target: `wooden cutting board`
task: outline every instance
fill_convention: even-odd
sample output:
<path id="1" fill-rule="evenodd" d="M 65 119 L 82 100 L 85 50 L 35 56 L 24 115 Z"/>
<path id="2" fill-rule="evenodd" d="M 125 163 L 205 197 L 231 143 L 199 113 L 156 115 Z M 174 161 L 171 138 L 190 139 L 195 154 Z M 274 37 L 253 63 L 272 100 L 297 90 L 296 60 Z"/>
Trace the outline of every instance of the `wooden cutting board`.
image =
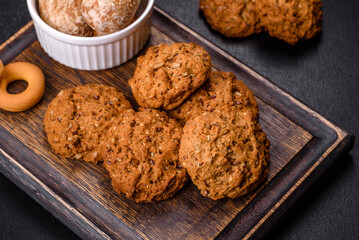
<path id="1" fill-rule="evenodd" d="M 211 54 L 214 70 L 232 71 L 255 93 L 260 109 L 260 122 L 271 143 L 270 151 L 271 155 L 269 176 L 264 185 L 247 195 L 237 199 L 224 199 L 216 201 L 201 196 L 197 188 L 191 182 L 169 200 L 148 204 L 139 204 L 127 199 L 113 190 L 107 173 L 102 166 L 63 158 L 53 153 L 46 139 L 42 123 L 47 106 L 60 90 L 91 82 L 114 86 L 123 91 L 128 100 L 137 107 L 127 82 L 132 75 L 136 65 L 136 58 L 118 67 L 102 71 L 82 71 L 69 68 L 56 62 L 45 53 L 37 40 L 32 21 L 0 47 L 0 58 L 6 64 L 11 62 L 24 61 L 36 64 L 44 71 L 46 78 L 46 89 L 44 97 L 38 105 L 27 111 L 19 113 L 12 113 L 0 110 L 0 170 L 4 174 L 77 234 L 85 239 L 244 239 L 261 237 L 283 214 L 298 198 L 340 155 L 349 151 L 353 145 L 354 137 L 346 133 L 251 69 L 159 9 L 155 8 L 152 21 L 152 32 L 146 47 L 163 43 L 186 42 L 194 42 L 204 47 Z M 16 92 L 24 88 L 22 84 L 16 83 L 9 88 Z"/>

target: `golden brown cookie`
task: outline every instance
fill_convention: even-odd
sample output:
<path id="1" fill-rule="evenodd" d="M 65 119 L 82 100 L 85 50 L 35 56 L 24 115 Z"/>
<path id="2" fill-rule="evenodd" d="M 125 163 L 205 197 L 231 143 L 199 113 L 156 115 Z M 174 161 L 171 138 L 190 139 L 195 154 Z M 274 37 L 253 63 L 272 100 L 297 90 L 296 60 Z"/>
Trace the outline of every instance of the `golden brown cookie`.
<path id="1" fill-rule="evenodd" d="M 61 32 L 72 35 L 77 36 L 84 36 L 89 37 L 93 35 L 93 31 L 89 25 L 85 21 L 82 15 L 81 10 L 81 4 L 82 0 L 39 0 L 38 4 L 39 14 L 43 21 L 53 28 Z"/>
<path id="2" fill-rule="evenodd" d="M 213 71 L 211 74 L 210 79 L 194 93 L 189 97 L 179 106 L 168 113 L 170 117 L 174 118 L 184 125 L 188 120 L 197 116 L 203 112 L 213 112 L 222 113 L 230 111 L 234 111 L 238 114 L 249 114 L 255 122 L 258 118 L 258 106 L 255 97 L 248 87 L 241 81 L 236 79 L 235 75 L 231 72 Z"/>
<path id="3" fill-rule="evenodd" d="M 139 105 L 143 107 L 160 108 L 168 110 L 175 108 L 179 105 L 192 93 L 206 81 L 210 74 L 211 70 L 211 58 L 207 52 L 201 47 L 193 43 L 177 43 L 170 45 L 161 45 L 149 48 L 144 56 L 140 56 L 137 60 L 137 66 L 134 75 L 129 81 L 133 94 Z"/>
<path id="4" fill-rule="evenodd" d="M 131 109 L 130 103 L 125 99 L 124 95 L 113 87 L 96 84 L 86 84 L 88 85 L 79 86 L 61 91 L 52 101 L 49 105 L 44 118 L 44 126 L 48 141 L 53 149 L 56 153 L 68 158 L 82 159 L 84 161 L 96 163 L 103 160 L 99 153 L 99 146 L 102 142 L 107 130 L 110 128 L 114 120 L 126 109 Z"/>
<path id="5" fill-rule="evenodd" d="M 187 175 L 185 170 L 180 164 L 178 158 L 178 154 L 182 132 L 182 128 L 178 122 L 167 117 L 166 113 L 153 109 L 140 109 L 138 113 L 133 110 L 128 110 L 124 112 L 108 132 L 107 139 L 103 144 L 101 148 L 104 156 L 104 165 L 109 172 L 111 177 L 114 189 L 120 193 L 125 193 L 127 197 L 137 202 L 149 202 L 162 200 L 172 197 L 187 181 Z"/>
<path id="6" fill-rule="evenodd" d="M 201 194 L 215 200 L 226 197 L 232 198 L 236 198 L 249 192 L 255 188 L 264 181 L 268 173 L 269 155 L 269 142 L 258 123 L 248 118 L 235 119 L 235 117 L 212 113 L 204 112 L 203 114 L 189 120 L 183 129 L 183 134 L 179 153 L 181 162 L 183 166 L 187 171 L 191 179 L 201 192 Z"/>
<path id="7" fill-rule="evenodd" d="M 204 14 L 206 20 L 212 28 L 227 37 L 245 37 L 257 33 L 261 32 L 262 28 L 259 22 L 259 19 L 256 13 L 256 2 L 258 1 L 252 0 L 200 0 L 199 7 L 200 5 L 200 9 Z"/>
<path id="8" fill-rule="evenodd" d="M 134 17 L 139 5 L 140 0 L 120 0 L 122 1 L 114 0 L 82 0 L 82 14 L 87 23 L 95 30 L 97 35 L 103 35 L 115 32 L 120 30 L 124 28 L 129 25 Z"/>
<path id="9" fill-rule="evenodd" d="M 321 30 L 322 17 L 322 12 L 321 8 L 322 4 L 321 0 L 262 0 L 257 2 L 257 11 L 262 25 L 268 32 L 272 36 L 281 39 L 290 44 L 295 45 L 297 42 L 309 39 L 317 35 Z"/>

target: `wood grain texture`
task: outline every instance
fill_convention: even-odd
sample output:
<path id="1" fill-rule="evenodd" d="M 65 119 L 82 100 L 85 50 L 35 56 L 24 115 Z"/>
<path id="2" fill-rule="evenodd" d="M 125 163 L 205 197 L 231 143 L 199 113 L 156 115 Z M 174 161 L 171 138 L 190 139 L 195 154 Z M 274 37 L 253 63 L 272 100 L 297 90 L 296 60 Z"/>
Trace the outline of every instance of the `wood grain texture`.
<path id="1" fill-rule="evenodd" d="M 132 75 L 136 65 L 136 58 L 118 67 L 101 71 L 82 71 L 69 68 L 56 62 L 45 53 L 37 41 L 32 22 L 0 47 L 0 57 L 5 63 L 23 61 L 34 63 L 42 69 L 46 77 L 46 86 L 45 95 L 38 105 L 28 111 L 20 113 L 10 113 L 0 109 L 0 163 L 1 171 L 81 237 L 96 239 L 180 239 L 247 238 L 261 236 L 314 180 L 342 153 L 350 149 L 353 138 L 296 100 L 261 76 L 167 15 L 159 9 L 154 9 L 152 33 L 146 47 L 163 43 L 184 42 L 194 42 L 204 47 L 211 54 L 214 69 L 234 72 L 238 78 L 248 85 L 255 94 L 260 108 L 260 122 L 271 143 L 271 156 L 269 176 L 264 185 L 242 198 L 215 201 L 201 196 L 194 184 L 189 184 L 171 199 L 153 204 L 137 204 L 112 190 L 108 174 L 102 166 L 63 158 L 53 153 L 46 139 L 42 122 L 47 106 L 60 90 L 91 82 L 114 86 L 121 90 L 134 107 L 138 107 L 126 82 Z M 24 86 L 14 84 L 13 88 L 15 92 Z"/>

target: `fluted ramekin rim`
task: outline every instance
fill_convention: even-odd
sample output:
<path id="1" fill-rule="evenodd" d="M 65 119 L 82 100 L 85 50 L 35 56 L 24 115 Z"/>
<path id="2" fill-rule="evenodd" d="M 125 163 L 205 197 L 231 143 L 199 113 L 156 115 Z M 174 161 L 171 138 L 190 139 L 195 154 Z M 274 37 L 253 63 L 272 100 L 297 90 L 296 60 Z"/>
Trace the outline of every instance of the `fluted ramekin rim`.
<path id="1" fill-rule="evenodd" d="M 63 33 L 51 27 L 43 21 L 39 15 L 37 10 L 36 5 L 37 0 L 27 0 L 28 9 L 31 16 L 35 24 L 36 24 L 41 28 L 48 34 L 60 41 L 72 44 L 79 45 L 84 45 L 88 46 L 97 45 L 101 45 L 113 42 L 129 35 L 133 32 L 136 31 L 151 13 L 154 5 L 154 0 L 148 0 L 147 5 L 144 11 L 135 21 L 125 28 L 117 32 L 102 36 L 89 37 L 75 36 Z"/>

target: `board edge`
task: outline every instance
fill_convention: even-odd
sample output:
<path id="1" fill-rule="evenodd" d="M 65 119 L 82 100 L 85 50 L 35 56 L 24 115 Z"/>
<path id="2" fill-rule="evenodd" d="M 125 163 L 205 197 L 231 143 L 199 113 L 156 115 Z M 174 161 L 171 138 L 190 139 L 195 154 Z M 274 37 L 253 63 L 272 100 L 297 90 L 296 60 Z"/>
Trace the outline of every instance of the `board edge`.
<path id="1" fill-rule="evenodd" d="M 79 236 L 83 238 L 87 237 L 91 237 L 91 239 L 111 239 L 108 235 L 101 230 L 93 223 L 87 218 L 69 204 L 57 194 L 53 191 L 43 182 L 36 177 L 34 175 L 7 153 L 7 152 L 0 148 L 0 153 L 3 159 L 3 161 L 0 156 L 0 163 L 2 162 L 9 165 L 0 169 L 2 173 L 14 183 L 18 187 L 25 192 L 39 204 L 52 214 L 70 229 Z M 78 220 L 70 222 L 75 224 L 70 224 L 65 217 L 67 214 L 74 217 Z M 55 209 L 57 208 L 56 203 L 62 206 L 61 210 L 66 210 L 62 214 L 58 214 Z M 54 199 L 47 201 L 42 201 L 40 196 L 46 196 Z M 82 226 L 90 226 L 93 231 L 83 231 L 84 227 Z M 19 173 L 23 173 L 24 178 L 20 179 L 15 177 Z M 37 185 L 41 187 L 33 187 Z M 89 234 L 90 232 L 95 234 Z"/>

